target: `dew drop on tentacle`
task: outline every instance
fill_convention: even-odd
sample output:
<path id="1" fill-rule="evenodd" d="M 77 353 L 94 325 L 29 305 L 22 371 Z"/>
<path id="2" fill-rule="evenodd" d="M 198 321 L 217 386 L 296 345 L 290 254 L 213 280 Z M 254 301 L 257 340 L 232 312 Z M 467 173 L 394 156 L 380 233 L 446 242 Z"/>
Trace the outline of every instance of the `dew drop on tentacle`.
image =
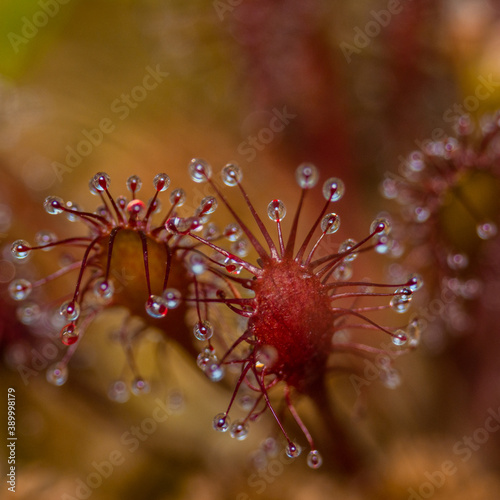
<path id="1" fill-rule="evenodd" d="M 286 215 L 286 207 L 282 201 L 275 199 L 269 203 L 267 210 L 268 217 L 275 222 L 281 222 Z"/>
<path id="2" fill-rule="evenodd" d="M 190 271 L 197 276 L 203 274 L 207 268 L 207 264 L 205 258 L 199 254 L 193 253 L 188 258 L 187 266 Z"/>
<path id="3" fill-rule="evenodd" d="M 64 345 L 69 346 L 77 342 L 79 335 L 79 331 L 74 323 L 69 323 L 62 328 L 60 333 L 60 337 L 61 341 Z"/>
<path id="4" fill-rule="evenodd" d="M 380 378 L 385 387 L 389 389 L 395 389 L 401 385 L 401 377 L 398 370 L 389 366 L 387 369 L 381 371 Z"/>
<path id="5" fill-rule="evenodd" d="M 394 292 L 394 296 L 391 298 L 390 305 L 393 310 L 398 313 L 404 313 L 408 311 L 412 298 L 412 291 L 408 288 L 399 288 Z"/>
<path id="6" fill-rule="evenodd" d="M 214 417 L 213 422 L 213 429 L 219 432 L 225 432 L 229 429 L 230 423 L 230 418 L 224 413 L 219 413 Z"/>
<path id="7" fill-rule="evenodd" d="M 155 188 L 158 192 L 162 192 L 168 189 L 168 188 L 170 184 L 170 179 L 168 175 L 164 173 L 160 173 L 155 176 L 153 180 L 153 184 Z"/>
<path id="8" fill-rule="evenodd" d="M 218 206 L 218 204 L 217 199 L 213 196 L 208 196 L 204 198 L 203 198 L 198 209 L 197 214 L 198 215 L 206 215 L 214 213 Z"/>
<path id="9" fill-rule="evenodd" d="M 392 343 L 397 346 L 402 346 L 406 344 L 408 340 L 407 336 L 404 330 L 398 329 L 395 333 L 395 337 L 392 337 Z"/>
<path id="10" fill-rule="evenodd" d="M 484 240 L 488 240 L 496 236 L 497 232 L 497 228 L 496 224 L 491 221 L 486 221 L 488 222 L 484 222 L 477 225 L 476 230 L 479 237 Z"/>
<path id="11" fill-rule="evenodd" d="M 418 290 L 423 286 L 424 282 L 424 281 L 421 275 L 416 273 L 414 273 L 409 276 L 408 281 L 405 285 L 413 292 L 414 292 Z"/>
<path id="12" fill-rule="evenodd" d="M 225 374 L 225 370 L 223 366 L 218 362 L 217 358 L 210 358 L 204 367 L 204 371 L 207 377 L 213 382 L 218 382 L 223 379 Z"/>
<path id="13" fill-rule="evenodd" d="M 390 233 L 391 229 L 390 223 L 388 219 L 384 217 L 379 217 L 374 220 L 371 224 L 370 229 L 370 233 L 384 234 L 387 235 Z"/>
<path id="14" fill-rule="evenodd" d="M 224 184 L 230 187 L 236 186 L 239 182 L 240 183 L 243 177 L 243 174 L 240 168 L 237 164 L 229 163 L 221 170 L 221 176 Z"/>
<path id="15" fill-rule="evenodd" d="M 174 288 L 166 288 L 162 293 L 162 297 L 166 300 L 167 308 L 170 309 L 174 309 L 178 307 L 181 301 L 182 296 L 179 290 L 178 290 Z"/>
<path id="16" fill-rule="evenodd" d="M 286 453 L 289 458 L 296 458 L 300 456 L 302 450 L 300 446 L 300 445 L 290 442 L 289 444 L 288 442 L 286 449 Z"/>
<path id="17" fill-rule="evenodd" d="M 118 380 L 113 382 L 110 386 L 108 390 L 108 398 L 112 401 L 119 403 L 124 403 L 128 401 L 130 396 L 129 389 L 126 383 L 122 380 Z"/>
<path id="18" fill-rule="evenodd" d="M 59 214 L 63 212 L 64 203 L 62 199 L 60 197 L 54 196 L 48 196 L 45 200 L 43 205 L 45 210 L 48 214 L 54 215 Z"/>
<path id="19" fill-rule="evenodd" d="M 104 172 L 99 172 L 94 175 L 94 176 L 91 181 L 91 183 L 94 188 L 97 192 L 101 192 L 105 191 L 109 189 L 110 183 L 110 178 L 108 174 Z"/>
<path id="20" fill-rule="evenodd" d="M 136 192 L 140 191 L 140 190 L 142 186 L 142 180 L 136 175 L 132 175 L 127 179 L 126 184 L 129 191 L 131 191 L 134 196 Z"/>
<path id="21" fill-rule="evenodd" d="M 447 257 L 447 263 L 449 268 L 455 270 L 465 269 L 469 263 L 469 259 L 467 255 L 463 253 L 450 253 Z"/>
<path id="22" fill-rule="evenodd" d="M 156 295 L 151 295 L 148 299 L 145 305 L 146 312 L 153 318 L 161 318 L 166 316 L 168 311 L 167 301 L 163 297 Z"/>
<path id="23" fill-rule="evenodd" d="M 201 183 L 205 182 L 211 178 L 212 172 L 211 166 L 205 161 L 201 159 L 195 159 L 197 158 L 191 160 L 188 167 L 190 177 L 194 182 Z"/>
<path id="24" fill-rule="evenodd" d="M 31 247 L 29 243 L 25 240 L 19 239 L 12 243 L 11 250 L 12 254 L 16 259 L 21 260 L 26 258 L 30 255 L 31 251 Z"/>
<path id="25" fill-rule="evenodd" d="M 108 300 L 112 298 L 114 293 L 114 286 L 112 282 L 107 280 L 104 278 L 98 278 L 94 283 L 92 288 L 94 296 L 99 299 Z"/>
<path id="26" fill-rule="evenodd" d="M 335 280 L 338 281 L 347 281 L 352 277 L 353 273 L 353 269 L 352 265 L 348 262 L 343 262 L 335 267 L 332 274 Z"/>
<path id="27" fill-rule="evenodd" d="M 319 177 L 318 168 L 317 170 L 316 166 L 310 163 L 302 163 L 296 170 L 295 174 L 296 180 L 299 186 L 303 189 L 310 189 L 314 187 L 318 181 Z"/>
<path id="28" fill-rule="evenodd" d="M 178 188 L 174 190 L 173 190 L 169 198 L 170 203 L 179 207 L 183 205 L 184 204 L 186 200 L 186 196 L 185 192 L 182 188 Z"/>
<path id="29" fill-rule="evenodd" d="M 144 202 L 138 199 L 134 199 L 127 204 L 126 210 L 132 220 L 138 220 L 142 219 L 145 215 L 147 210 Z"/>
<path id="30" fill-rule="evenodd" d="M 239 440 L 243 440 L 247 438 L 249 430 L 249 428 L 248 424 L 243 421 L 239 420 L 236 420 L 230 427 L 230 433 L 231 437 L 236 439 Z"/>
<path id="31" fill-rule="evenodd" d="M 81 209 L 79 205 L 71 201 L 66 201 L 65 205 L 66 207 L 70 212 L 67 212 L 66 213 L 66 217 L 68 221 L 73 222 L 74 222 L 80 219 L 79 218 L 76 214 L 77 213 L 73 214 L 71 212 L 78 212 L 82 210 Z"/>
<path id="32" fill-rule="evenodd" d="M 213 328 L 210 322 L 206 320 L 202 321 L 199 321 L 194 325 L 193 330 L 194 335 L 198 340 L 203 341 L 209 340 L 213 335 Z"/>
<path id="33" fill-rule="evenodd" d="M 41 230 L 36 233 L 35 237 L 35 241 L 36 245 L 42 247 L 48 245 L 57 241 L 57 237 L 54 232 L 46 230 Z M 48 248 L 41 250 L 47 251 L 52 250 L 53 246 L 49 246 Z"/>
<path id="34" fill-rule="evenodd" d="M 80 315 L 80 305 L 72 300 L 70 300 L 63 303 L 60 308 L 59 313 L 65 320 L 73 322 L 77 320 Z"/>
<path id="35" fill-rule="evenodd" d="M 225 228 L 223 232 L 223 236 L 232 242 L 236 241 L 242 236 L 243 232 L 239 225 L 235 223 L 229 223 Z"/>
<path id="36" fill-rule="evenodd" d="M 247 239 L 243 238 L 237 241 L 232 243 L 230 247 L 231 252 L 235 255 L 241 258 L 243 258 L 247 256 L 249 252 L 250 249 L 250 245 Z"/>
<path id="37" fill-rule="evenodd" d="M 418 346 L 420 342 L 422 331 L 422 326 L 417 316 L 413 316 L 410 320 L 408 325 L 406 329 L 406 335 L 408 339 L 408 346 L 413 348 Z"/>
<path id="38" fill-rule="evenodd" d="M 36 323 L 41 317 L 42 313 L 39 305 L 33 302 L 27 302 L 20 306 L 16 310 L 16 314 L 20 322 L 26 325 L 32 325 Z"/>
<path id="39" fill-rule="evenodd" d="M 356 259 L 358 255 L 359 254 L 355 252 L 347 253 L 358 243 L 353 239 L 348 239 L 346 240 L 340 244 L 338 252 L 340 254 L 348 253 L 343 258 L 344 263 L 345 262 L 350 262 Z"/>
<path id="40" fill-rule="evenodd" d="M 146 394 L 150 392 L 150 384 L 141 377 L 137 377 L 132 381 L 131 386 L 131 390 L 134 395 L 138 396 L 144 394 Z"/>
<path id="41" fill-rule="evenodd" d="M 382 233 L 378 238 L 375 245 L 375 251 L 380 254 L 386 254 L 391 250 L 394 248 L 394 240 L 387 234 Z"/>
<path id="42" fill-rule="evenodd" d="M 307 464 L 310 468 L 314 469 L 318 469 L 322 465 L 323 461 L 322 457 L 318 450 L 312 450 L 308 453 L 307 460 Z"/>
<path id="43" fill-rule="evenodd" d="M 10 297 L 14 300 L 19 301 L 25 300 L 31 294 L 32 288 L 32 283 L 25 279 L 21 278 L 13 281 L 9 284 L 8 289 Z"/>
<path id="44" fill-rule="evenodd" d="M 147 206 L 151 208 L 152 212 L 150 213 L 155 214 L 156 214 L 160 213 L 162 209 L 162 205 L 160 200 L 158 198 L 154 199 L 155 198 L 149 198 L 148 201 Z"/>
<path id="45" fill-rule="evenodd" d="M 322 190 L 324 198 L 329 201 L 334 202 L 340 200 L 343 196 L 345 191 L 345 187 L 343 181 L 338 178 L 334 177 L 327 179 L 323 185 L 323 190 Z"/>
<path id="46" fill-rule="evenodd" d="M 337 214 L 333 213 L 329 213 L 324 216 L 321 222 L 321 230 L 326 234 L 332 234 L 338 231 L 340 224 L 340 218 Z"/>
<path id="47" fill-rule="evenodd" d="M 48 367 L 46 373 L 46 377 L 47 381 L 53 385 L 57 386 L 61 386 L 67 381 L 68 375 L 68 369 L 66 365 L 60 362 L 58 362 Z"/>

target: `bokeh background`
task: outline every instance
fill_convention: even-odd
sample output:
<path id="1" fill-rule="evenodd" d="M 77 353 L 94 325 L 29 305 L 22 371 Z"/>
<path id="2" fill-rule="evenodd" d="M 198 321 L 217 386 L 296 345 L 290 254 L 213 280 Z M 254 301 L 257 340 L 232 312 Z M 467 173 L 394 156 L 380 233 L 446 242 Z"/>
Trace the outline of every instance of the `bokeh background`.
<path id="1" fill-rule="evenodd" d="M 36 256 L 20 266 L 9 257 L 10 243 L 18 238 L 32 239 L 36 231 L 47 227 L 62 237 L 79 232 L 69 222 L 49 216 L 41 207 L 46 196 L 54 194 L 93 210 L 95 202 L 88 190 L 88 180 L 99 170 L 111 174 L 113 194 L 125 194 L 125 180 L 138 173 L 151 194 L 153 175 L 164 171 L 189 193 L 193 208 L 207 193 L 188 179 L 187 164 L 192 157 L 206 158 L 217 170 L 230 161 L 243 167 L 246 186 L 259 211 L 277 196 L 292 208 L 298 197 L 293 171 L 305 160 L 317 165 L 324 179 L 332 175 L 344 179 L 348 192 L 338 206 L 344 237 L 363 238 L 377 213 L 399 209 L 381 196 L 379 186 L 387 172 L 396 172 L 403 157 L 439 130 L 453 135 L 451 117 L 468 111 L 474 118 L 495 110 L 500 105 L 500 4 L 495 0 L 330 1 L 262 0 L 169 1 L 141 0 L 3 0 L 0 6 L 0 242 L 4 248 L 0 263 L 1 309 L 0 328 L 2 397 L 5 402 L 7 387 L 15 387 L 17 416 L 16 498 L 37 500 L 85 498 L 100 499 L 347 499 L 495 499 L 500 497 L 500 433 L 489 416 L 498 414 L 500 405 L 498 305 L 498 266 L 477 271 L 489 294 L 479 297 L 469 309 L 472 326 L 457 334 L 443 328 L 424 338 L 418 350 L 397 360 L 403 383 L 393 391 L 374 380 L 360 405 L 349 377 L 332 384 L 346 436 L 361 444 L 370 466 L 351 476 L 328 464 L 317 472 L 307 468 L 303 457 L 290 465 L 277 456 L 259 464 L 256 452 L 275 425 L 264 418 L 241 444 L 212 431 L 212 416 L 226 408 L 230 387 L 210 384 L 188 356 L 152 328 L 137 347 L 137 363 L 154 382 L 151 393 L 119 404 L 108 399 L 108 387 L 123 371 L 127 360 L 113 334 L 120 326 L 120 311 L 108 311 L 94 321 L 71 363 L 69 381 L 60 388 L 46 383 L 44 358 L 23 378 L 18 366 L 33 359 L 33 351 L 47 344 L 47 334 L 22 323 L 5 289 L 12 278 L 53 272 L 52 254 Z M 359 270 L 360 276 L 382 279 L 391 265 L 386 257 L 367 255 Z M 300 405 L 319 444 L 324 432 L 316 412 L 305 401 Z M 160 400 L 172 410 L 165 422 L 151 421 Z M 282 130 L 263 135 L 274 115 L 282 117 Z M 313 221 L 320 207 L 311 198 L 303 219 Z M 494 241 L 484 250 L 492 263 L 498 260 L 498 242 Z M 113 470 L 96 478 L 96 467 L 115 459 Z M 467 100 L 485 80 L 488 90 L 481 99 Z M 8 458 L 2 443 L 0 471 L 5 479 Z M 152 431 L 132 440 L 133 429 L 141 425 Z M 435 295 L 431 289 L 415 306 L 416 311 Z M 0 498 L 12 496 L 3 480 Z M 82 142 L 91 136 L 92 147 L 86 150 Z M 439 307 L 430 315 L 439 323 Z"/>

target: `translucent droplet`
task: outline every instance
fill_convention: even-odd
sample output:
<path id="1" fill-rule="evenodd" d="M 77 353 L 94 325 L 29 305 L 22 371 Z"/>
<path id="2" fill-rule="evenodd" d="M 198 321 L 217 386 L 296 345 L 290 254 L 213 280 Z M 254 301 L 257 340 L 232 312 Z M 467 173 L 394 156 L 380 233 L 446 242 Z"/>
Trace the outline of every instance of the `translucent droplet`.
<path id="1" fill-rule="evenodd" d="M 404 313 L 408 311 L 412 298 L 412 291 L 408 288 L 398 288 L 395 292 L 390 302 L 390 306 L 398 313 Z"/>
<path id="2" fill-rule="evenodd" d="M 57 238 L 55 234 L 51 231 L 46 230 L 42 230 L 38 232 L 37 232 L 35 236 L 35 242 L 37 246 L 46 246 L 57 241 Z M 45 251 L 51 250 L 54 247 L 52 246 L 47 247 L 49 248 L 41 249 Z"/>
<path id="3" fill-rule="evenodd" d="M 229 417 L 224 413 L 219 413 L 214 417 L 213 422 L 213 426 L 214 430 L 221 432 L 225 432 L 229 429 L 230 421 Z"/>
<path id="4" fill-rule="evenodd" d="M 418 223 L 422 223 L 426 222 L 429 218 L 431 214 L 430 210 L 428 208 L 424 207 L 415 207 L 413 211 L 413 217 L 414 221 Z"/>
<path id="5" fill-rule="evenodd" d="M 406 335 L 408 339 L 408 346 L 413 347 L 417 347 L 420 342 L 422 330 L 422 326 L 420 320 L 415 316 L 411 318 L 406 330 Z"/>
<path id="6" fill-rule="evenodd" d="M 406 344 L 408 339 L 406 333 L 402 330 L 400 329 L 395 332 L 395 336 L 393 337 L 392 338 L 392 343 L 397 346 L 401 346 L 405 344 Z"/>
<path id="7" fill-rule="evenodd" d="M 382 195 L 387 199 L 394 199 L 398 196 L 399 192 L 398 188 L 398 184 L 396 180 L 391 178 L 387 178 L 382 182 L 381 189 Z"/>
<path id="8" fill-rule="evenodd" d="M 236 186 L 241 181 L 243 176 L 242 172 L 240 168 L 237 164 L 233 164 L 229 163 L 222 169 L 221 174 L 222 179 L 225 184 L 230 187 Z"/>
<path id="9" fill-rule="evenodd" d="M 59 313 L 65 320 L 73 322 L 80 316 L 80 305 L 72 300 L 70 300 L 63 303 L 60 308 Z"/>
<path id="10" fill-rule="evenodd" d="M 213 328 L 210 322 L 206 320 L 202 321 L 199 321 L 194 325 L 193 330 L 194 335 L 198 340 L 205 341 L 209 339 L 213 336 Z"/>
<path id="11" fill-rule="evenodd" d="M 60 197 L 54 196 L 48 196 L 45 200 L 43 206 L 47 213 L 52 215 L 59 214 L 63 212 L 64 203 L 62 199 Z"/>
<path id="12" fill-rule="evenodd" d="M 188 260 L 188 267 L 191 272 L 196 275 L 200 275 L 204 273 L 207 268 L 206 259 L 199 254 L 192 253 Z"/>
<path id="13" fill-rule="evenodd" d="M 334 202 L 339 200 L 343 197 L 345 190 L 344 184 L 342 180 L 334 177 L 331 177 L 324 182 L 323 189 L 323 195 L 325 199 Z"/>
<path id="14" fill-rule="evenodd" d="M 243 440 L 247 438 L 249 430 L 248 424 L 243 421 L 239 420 L 236 420 L 230 427 L 230 433 L 231 437 L 236 439 L 239 440 Z"/>
<path id="15" fill-rule="evenodd" d="M 66 202 L 66 207 L 70 212 L 66 212 L 66 217 L 68 221 L 73 222 L 77 221 L 80 218 L 75 214 L 77 213 L 73 214 L 71 212 L 77 212 L 81 211 L 80 207 L 76 203 L 69 201 Z"/>
<path id="16" fill-rule="evenodd" d="M 13 255 L 16 259 L 21 260 L 27 258 L 31 251 L 31 248 L 28 242 L 24 240 L 21 239 L 14 241 L 11 247 L 11 251 Z"/>
<path id="17" fill-rule="evenodd" d="M 292 442 L 290 442 L 289 444 L 288 442 L 286 449 L 286 453 L 289 458 L 296 458 L 300 455 L 302 450 L 300 446 Z"/>
<path id="18" fill-rule="evenodd" d="M 267 214 L 272 221 L 279 222 L 285 218 L 286 212 L 286 207 L 281 200 L 274 200 L 269 203 L 267 210 Z"/>
<path id="19" fill-rule="evenodd" d="M 150 392 L 150 386 L 148 382 L 146 381 L 141 377 L 136 377 L 132 382 L 131 386 L 131 390 L 134 395 L 138 396 L 144 394 L 146 394 Z"/>
<path id="20" fill-rule="evenodd" d="M 180 188 L 176 188 L 178 189 L 173 190 L 169 198 L 170 203 L 179 207 L 183 205 L 184 204 L 186 199 L 186 195 L 184 190 Z"/>
<path id="21" fill-rule="evenodd" d="M 208 378 L 213 382 L 217 382 L 223 379 L 225 374 L 225 370 L 223 366 L 216 359 L 210 358 L 204 367 L 204 371 Z"/>
<path id="22" fill-rule="evenodd" d="M 477 225 L 476 229 L 478 235 L 481 239 L 486 240 L 493 238 L 497 233 L 497 228 L 496 224 L 490 221 L 488 221 Z"/>
<path id="23" fill-rule="evenodd" d="M 100 278 L 95 281 L 93 288 L 93 293 L 97 298 L 107 300 L 111 299 L 114 293 L 114 286 L 112 282 L 108 281 L 104 278 Z"/>
<path id="24" fill-rule="evenodd" d="M 250 248 L 250 245 L 247 239 L 243 238 L 237 241 L 232 243 L 230 249 L 233 254 L 241 258 L 243 258 L 247 256 L 249 252 Z"/>
<path id="25" fill-rule="evenodd" d="M 385 234 L 381 234 L 378 238 L 378 239 L 375 245 L 375 251 L 380 254 L 386 254 L 392 249 L 394 245 L 394 241 L 389 235 Z"/>
<path id="26" fill-rule="evenodd" d="M 146 206 L 144 202 L 138 199 L 134 199 L 128 203 L 126 209 L 131 219 L 136 220 L 140 220 L 145 216 L 147 211 Z"/>
<path id="27" fill-rule="evenodd" d="M 205 371 L 206 366 L 213 356 L 212 352 L 210 347 L 206 347 L 197 357 L 197 365 L 201 370 Z"/>
<path id="28" fill-rule="evenodd" d="M 259 347 L 256 353 L 256 359 L 257 363 L 269 369 L 275 364 L 278 359 L 278 350 L 274 346 L 268 345 L 264 345 Z"/>
<path id="29" fill-rule="evenodd" d="M 153 180 L 153 184 L 155 188 L 158 192 L 162 192 L 168 189 L 168 188 L 170 184 L 170 179 L 168 175 L 164 173 L 160 173 L 155 176 Z"/>
<path id="30" fill-rule="evenodd" d="M 340 224 L 340 218 L 337 214 L 333 213 L 329 213 L 324 216 L 321 222 L 321 227 L 322 231 L 326 234 L 332 234 L 339 230 Z"/>
<path id="31" fill-rule="evenodd" d="M 418 151 L 413 151 L 408 157 L 408 167 L 411 171 L 416 172 L 421 172 L 425 167 L 425 158 L 422 152 Z"/>
<path id="32" fill-rule="evenodd" d="M 418 290 L 423 286 L 424 282 L 424 281 L 421 275 L 416 273 L 414 273 L 409 276 L 408 281 L 405 285 L 413 292 L 414 292 Z"/>
<path id="33" fill-rule="evenodd" d="M 21 278 L 22 279 L 17 279 L 11 282 L 8 287 L 9 294 L 11 298 L 17 301 L 21 301 L 26 299 L 30 294 L 32 290 L 32 284 L 28 280 Z"/>
<path id="34" fill-rule="evenodd" d="M 383 370 L 380 374 L 380 378 L 384 385 L 386 387 L 390 389 L 395 389 L 401 385 L 401 378 L 399 372 L 394 368 L 388 368 L 390 369 Z"/>
<path id="35" fill-rule="evenodd" d="M 316 450 L 311 450 L 308 455 L 307 458 L 307 464 L 310 468 L 317 469 L 322 466 L 323 460 L 321 454 Z"/>
<path id="36" fill-rule="evenodd" d="M 200 206 L 198 210 L 198 215 L 205 215 L 212 214 L 217 208 L 218 204 L 217 199 L 213 196 L 210 196 L 203 198 L 200 204 Z"/>
<path id="37" fill-rule="evenodd" d="M 142 180 L 137 175 L 133 175 L 128 178 L 126 183 L 128 190 L 132 192 L 134 194 L 140 190 L 142 186 Z"/>
<path id="38" fill-rule="evenodd" d="M 238 224 L 234 223 L 229 223 L 224 230 L 223 234 L 229 241 L 233 241 L 233 242 L 237 240 L 241 237 L 243 233 L 242 230 Z"/>
<path id="39" fill-rule="evenodd" d="M 115 402 L 120 403 L 126 403 L 129 399 L 129 390 L 127 385 L 123 380 L 114 381 L 110 386 L 108 390 L 108 395 L 109 399 Z"/>
<path id="40" fill-rule="evenodd" d="M 346 240 L 340 244 L 338 252 L 339 254 L 343 254 L 350 251 L 351 249 L 355 247 L 357 243 L 354 239 L 348 239 Z M 354 260 L 355 260 L 358 255 L 357 253 L 353 252 L 349 253 L 343 257 L 343 261 L 346 262 L 350 262 Z"/>
<path id="41" fill-rule="evenodd" d="M 182 297 L 180 291 L 174 288 L 167 288 L 169 289 L 165 289 L 162 293 L 162 297 L 166 300 L 168 310 L 169 309 L 174 309 L 178 307 L 181 301 Z"/>
<path id="42" fill-rule="evenodd" d="M 153 318 L 161 318 L 166 316 L 168 311 L 167 301 L 163 297 L 155 295 L 151 295 L 148 299 L 145 305 L 146 312 Z"/>
<path id="43" fill-rule="evenodd" d="M 384 234 L 387 235 L 389 234 L 391 229 L 390 224 L 388 219 L 386 218 L 380 217 L 382 218 L 376 218 L 372 223 L 370 227 L 370 233 Z"/>
<path id="44" fill-rule="evenodd" d="M 332 274 L 335 280 L 338 281 L 347 281 L 352 277 L 353 271 L 352 265 L 349 263 L 343 262 L 336 266 Z"/>
<path id="45" fill-rule="evenodd" d="M 449 254 L 447 257 L 447 263 L 450 268 L 454 270 L 457 270 L 464 269 L 468 266 L 469 260 L 467 255 L 463 253 L 458 253 L 454 254 Z"/>
<path id="46" fill-rule="evenodd" d="M 108 174 L 104 172 L 97 172 L 92 179 L 92 184 L 96 191 L 99 192 L 105 191 L 109 189 L 110 183 L 110 178 Z"/>
<path id="47" fill-rule="evenodd" d="M 27 302 L 21 306 L 16 309 L 16 314 L 20 322 L 26 325 L 31 325 L 36 323 L 40 319 L 41 315 L 41 309 L 36 303 L 32 302 Z"/>
<path id="48" fill-rule="evenodd" d="M 64 384 L 67 380 L 68 376 L 68 370 L 66 365 L 59 362 L 52 365 L 47 369 L 46 374 L 46 378 L 48 382 L 56 386 L 60 386 Z"/>
<path id="49" fill-rule="evenodd" d="M 310 189 L 314 187 L 318 181 L 319 177 L 318 171 L 315 165 L 308 163 L 302 163 L 296 170 L 295 176 L 298 184 L 302 189 Z"/>
<path id="50" fill-rule="evenodd" d="M 211 178 L 212 172 L 211 166 L 205 161 L 201 159 L 195 159 L 197 158 L 191 160 L 188 167 L 189 172 L 191 179 L 195 182 L 200 183 L 205 182 Z"/>
<path id="51" fill-rule="evenodd" d="M 78 341 L 79 335 L 78 329 L 74 323 L 69 323 L 61 329 L 60 336 L 62 344 L 69 346 Z"/>

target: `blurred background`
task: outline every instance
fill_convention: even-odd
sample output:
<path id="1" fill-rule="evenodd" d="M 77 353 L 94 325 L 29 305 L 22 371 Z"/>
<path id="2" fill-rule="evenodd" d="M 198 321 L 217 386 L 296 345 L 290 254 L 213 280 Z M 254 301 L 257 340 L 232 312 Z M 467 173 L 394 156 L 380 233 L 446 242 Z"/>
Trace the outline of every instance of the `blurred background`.
<path id="1" fill-rule="evenodd" d="M 53 254 L 35 255 L 22 265 L 11 261 L 10 244 L 19 237 L 31 241 L 39 229 L 51 229 L 61 238 L 83 232 L 63 218 L 51 217 L 42 208 L 44 197 L 55 194 L 93 211 L 96 204 L 88 189 L 89 179 L 99 170 L 110 174 L 113 195 L 126 194 L 125 179 L 136 173 L 144 180 L 144 199 L 153 194 L 152 179 L 157 172 L 167 172 L 174 187 L 183 187 L 193 208 L 208 194 L 205 186 L 191 183 L 186 168 L 191 157 L 205 158 L 218 171 L 225 163 L 236 162 L 243 168 L 245 185 L 258 210 L 264 211 L 269 201 L 278 197 L 293 208 L 300 196 L 293 173 L 305 161 L 317 164 L 323 180 L 333 175 L 344 180 L 347 192 L 336 208 L 342 219 L 341 239 L 366 237 L 371 220 L 384 210 L 397 220 L 400 206 L 382 196 L 380 186 L 386 175 L 397 175 L 404 158 L 429 140 L 438 141 L 455 134 L 454 123 L 465 112 L 475 121 L 500 106 L 500 3 L 495 0 L 359 0 L 355 2 L 278 0 L 157 1 L 153 0 L 3 0 L 0 4 L 0 262 L 0 315 L 1 385 L 4 402 L 8 386 L 16 390 L 16 494 L 18 499 L 237 499 L 471 499 L 500 498 L 500 344 L 498 324 L 499 241 L 472 238 L 464 244 L 475 258 L 470 273 L 480 291 L 450 314 L 466 314 L 458 327 L 443 319 L 446 300 L 441 284 L 440 258 L 413 259 L 413 252 L 402 252 L 398 262 L 370 252 L 355 271 L 376 281 L 402 268 L 421 272 L 429 285 L 414 307 L 430 326 L 417 350 L 396 360 L 402 383 L 392 391 L 377 380 L 369 383 L 361 401 L 349 377 L 331 383 L 345 434 L 359 445 L 369 466 L 350 475 L 329 464 L 314 472 L 306 466 L 304 457 L 290 464 L 278 451 L 261 461 L 262 448 L 276 425 L 270 418 L 252 426 L 248 440 L 240 443 L 212 431 L 212 417 L 227 407 L 231 386 L 211 384 L 188 355 L 152 327 L 136 347 L 136 363 L 153 382 L 150 394 L 110 399 L 109 387 L 123 372 L 127 361 L 116 337 L 122 311 L 107 310 L 94 321 L 70 363 L 68 382 L 59 388 L 46 382 L 45 368 L 65 354 L 54 333 L 35 326 L 36 302 L 21 313 L 6 291 L 13 278 L 32 276 L 38 279 L 54 271 Z M 475 184 L 473 198 L 485 201 L 488 219 L 498 221 L 498 148 L 487 157 L 488 182 Z M 306 401 L 298 404 L 319 444 L 325 432 L 315 410 Z M 462 229 L 453 214 L 438 212 L 439 227 L 453 226 L 442 238 L 453 240 Z M 314 221 L 322 203 L 311 196 L 302 219 Z M 9 469 L 4 445 L 0 468 L 3 478 Z M 3 481 L 0 498 L 8 498 L 7 484 Z M 54 290 L 39 301 L 56 300 Z M 61 282 L 66 294 L 72 283 Z"/>

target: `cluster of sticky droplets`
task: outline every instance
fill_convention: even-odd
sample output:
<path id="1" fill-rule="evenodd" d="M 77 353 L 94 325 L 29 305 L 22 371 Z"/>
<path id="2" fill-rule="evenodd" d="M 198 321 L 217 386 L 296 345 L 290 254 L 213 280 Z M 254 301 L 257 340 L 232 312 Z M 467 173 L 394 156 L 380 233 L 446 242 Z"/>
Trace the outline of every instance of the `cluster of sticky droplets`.
<path id="1" fill-rule="evenodd" d="M 211 346 L 209 346 L 200 353 L 197 358 L 197 365 L 205 374 L 211 381 L 216 382 L 222 380 L 225 374 L 225 370 L 223 365 L 219 361 L 214 348 Z"/>

